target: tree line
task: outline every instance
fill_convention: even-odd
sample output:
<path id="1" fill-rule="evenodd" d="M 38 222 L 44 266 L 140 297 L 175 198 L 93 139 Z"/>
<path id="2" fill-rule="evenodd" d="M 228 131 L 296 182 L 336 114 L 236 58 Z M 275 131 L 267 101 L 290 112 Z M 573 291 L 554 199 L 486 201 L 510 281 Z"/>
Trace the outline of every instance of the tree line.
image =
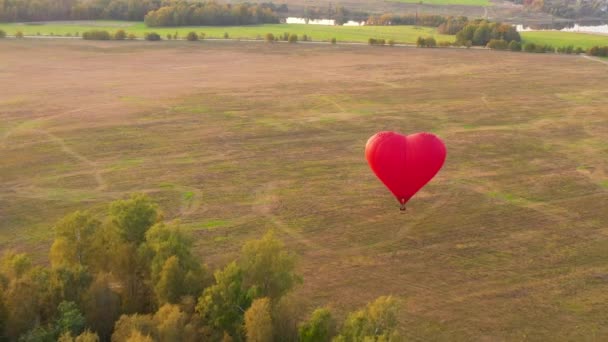
<path id="1" fill-rule="evenodd" d="M 493 39 L 498 40 L 502 40 L 509 44 L 512 41 L 520 42 L 521 38 L 515 27 L 511 25 L 498 22 L 491 22 L 479 19 L 467 23 L 460 31 L 456 33 L 456 43 L 461 45 L 485 46 Z"/>
<path id="2" fill-rule="evenodd" d="M 48 267 L 35 264 L 27 254 L 8 251 L 0 260 L 0 341 L 44 342 L 49 341 L 133 341 L 329 341 L 346 342 L 367 340 L 374 341 L 395 341 L 399 339 L 397 327 L 397 298 L 381 297 L 363 308 L 352 313 L 340 324 L 329 308 L 318 308 L 309 316 L 304 315 L 303 302 L 291 292 L 303 279 L 296 271 L 297 259 L 270 230 L 260 239 L 246 242 L 236 259 L 212 273 L 193 251 L 193 239 L 175 223 L 165 222 L 157 204 L 145 195 L 135 195 L 127 199 L 110 203 L 106 214 L 100 217 L 86 211 L 77 211 L 66 216 L 54 225 L 55 238 L 50 249 Z"/>
<path id="3" fill-rule="evenodd" d="M 208 25 L 235 25 L 256 23 L 277 22 L 276 12 L 287 12 L 287 5 L 277 6 L 271 3 L 264 3 L 257 5 L 248 4 L 234 5 L 220 5 L 213 2 L 202 2 L 191 3 L 186 1 L 164 0 L 0 0 L 0 21 L 5 22 L 68 20 L 97 20 L 101 19 L 118 20 L 143 21 L 147 13 L 156 13 L 153 17 L 158 16 L 158 22 L 167 22 L 168 18 L 162 17 L 168 12 L 177 17 L 171 20 L 181 24 L 181 22 L 196 22 L 202 24 L 213 23 Z M 197 13 L 184 13 L 184 10 L 191 10 Z M 160 14 L 155 12 L 163 8 Z"/>
<path id="4" fill-rule="evenodd" d="M 195 2 L 179 1 L 170 5 L 151 11 L 145 15 L 144 21 L 149 27 L 172 26 L 226 25 L 249 25 L 269 23 L 279 23 L 279 19 L 277 15 L 270 6 L 263 4 L 259 5 L 246 3 L 231 5 L 233 4 L 219 4 L 215 2 Z"/>

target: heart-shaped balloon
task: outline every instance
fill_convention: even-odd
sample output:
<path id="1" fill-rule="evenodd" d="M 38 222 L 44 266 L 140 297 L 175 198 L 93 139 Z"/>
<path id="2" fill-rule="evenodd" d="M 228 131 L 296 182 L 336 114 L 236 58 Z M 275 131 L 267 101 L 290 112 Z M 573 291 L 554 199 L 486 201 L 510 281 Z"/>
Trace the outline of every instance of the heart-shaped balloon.
<path id="1" fill-rule="evenodd" d="M 418 133 L 406 136 L 390 131 L 384 131 L 376 134 L 369 139 L 366 145 L 366 158 L 371 168 L 376 175 L 394 195 L 401 204 L 401 209 L 405 211 L 405 205 L 408 201 L 412 197 L 436 175 L 443 165 L 446 157 L 446 149 L 444 143 L 435 135 L 428 133 Z"/>

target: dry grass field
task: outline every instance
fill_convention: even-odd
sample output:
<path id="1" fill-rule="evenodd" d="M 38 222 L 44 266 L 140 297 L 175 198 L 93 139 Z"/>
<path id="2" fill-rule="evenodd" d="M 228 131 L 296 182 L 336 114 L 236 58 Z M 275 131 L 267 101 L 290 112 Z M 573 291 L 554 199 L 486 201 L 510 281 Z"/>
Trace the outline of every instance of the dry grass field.
<path id="1" fill-rule="evenodd" d="M 273 228 L 298 255 L 305 283 L 296 290 L 311 306 L 328 304 L 341 313 L 388 293 L 404 299 L 401 320 L 405 336 L 413 340 L 607 340 L 608 327 L 608 66 L 582 57 L 471 50 L 216 42 L 189 45 L 185 42 L 102 42 L 35 40 L 0 41 L 0 249 L 28 250 L 44 263 L 55 219 L 78 208 L 102 212 L 107 202 L 143 191 L 159 201 L 167 219 L 177 219 L 196 236 L 199 255 L 213 268 L 234 257 L 243 242 Z M 431 131 L 440 136 L 449 148 L 446 164 L 436 179 L 411 201 L 405 214 L 400 213 L 397 202 L 368 169 L 363 152 L 367 138 L 381 129 L 405 132 Z"/>

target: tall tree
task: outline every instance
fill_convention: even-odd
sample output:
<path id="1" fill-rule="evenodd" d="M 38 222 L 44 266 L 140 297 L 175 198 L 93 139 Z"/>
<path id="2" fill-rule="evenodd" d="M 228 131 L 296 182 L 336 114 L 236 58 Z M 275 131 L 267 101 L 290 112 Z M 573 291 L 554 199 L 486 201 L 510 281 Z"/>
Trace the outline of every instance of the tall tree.
<path id="1" fill-rule="evenodd" d="M 205 289 L 198 302 L 196 309 L 205 322 L 220 333 L 227 331 L 231 336 L 239 338 L 242 334 L 242 329 L 243 315 L 245 311 L 251 304 L 251 298 L 243 286 L 243 272 L 234 261 L 226 266 L 223 270 L 215 272 L 215 284 Z"/>
<path id="2" fill-rule="evenodd" d="M 96 219 L 88 212 L 78 211 L 68 215 L 59 221 L 55 226 L 55 231 L 56 237 L 51 249 L 51 263 L 53 267 L 57 267 L 61 266 L 68 267 L 89 265 L 92 258 L 96 257 L 92 253 L 92 248 L 93 236 L 102 223 Z"/>
<path id="3" fill-rule="evenodd" d="M 319 308 L 312 313 L 310 319 L 306 322 L 300 326 L 299 342 L 327 342 L 331 341 L 336 332 L 336 324 L 328 308 Z"/>
<path id="4" fill-rule="evenodd" d="M 296 260 L 295 256 L 287 251 L 283 243 L 275 237 L 273 231 L 268 231 L 261 239 L 247 242 L 243 247 L 239 263 L 243 271 L 245 283 L 246 287 L 253 287 L 259 297 L 268 297 L 274 300 L 278 299 L 283 295 L 293 288 L 293 286 L 301 282 L 301 278 L 295 273 L 295 266 Z"/>
<path id="5" fill-rule="evenodd" d="M 138 245 L 144 241 L 146 232 L 159 220 L 161 216 L 155 203 L 148 197 L 142 194 L 134 195 L 129 199 L 125 200 L 118 200 L 110 204 L 110 217 L 112 221 L 117 228 L 124 241 Z"/>
<path id="6" fill-rule="evenodd" d="M 171 256 L 166 261 L 160 273 L 160 278 L 155 287 L 156 296 L 159 304 L 171 303 L 173 304 L 178 303 L 183 293 L 185 292 L 183 288 L 184 275 L 179 263 L 179 258 L 175 256 Z"/>
<path id="7" fill-rule="evenodd" d="M 250 308 L 245 313 L 244 317 L 246 334 L 248 342 L 271 342 L 273 338 L 271 310 L 270 299 L 265 297 L 254 300 Z"/>
<path id="8" fill-rule="evenodd" d="M 177 227 L 159 223 L 152 227 L 146 234 L 146 240 L 140 249 L 140 254 L 150 262 L 150 275 L 151 281 L 155 286 L 155 291 L 159 306 L 166 302 L 177 304 L 182 296 L 199 296 L 206 282 L 206 270 L 192 253 L 192 239 Z M 172 289 L 172 293 L 166 292 Z M 176 259 L 169 262 L 171 258 Z"/>
<path id="9" fill-rule="evenodd" d="M 59 304 L 58 309 L 58 316 L 55 322 L 55 328 L 59 334 L 69 333 L 71 335 L 78 335 L 83 332 L 85 327 L 86 321 L 84 317 L 74 302 L 63 301 Z"/>
<path id="10" fill-rule="evenodd" d="M 365 308 L 350 314 L 347 318 L 344 324 L 340 334 L 334 341 L 338 342 L 379 341 L 394 342 L 401 340 L 397 328 L 397 318 L 398 304 L 395 298 L 388 296 L 383 296 L 368 304 Z"/>
<path id="11" fill-rule="evenodd" d="M 112 279 L 109 274 L 98 274 L 96 278 L 89 287 L 84 296 L 84 305 L 88 326 L 98 333 L 100 338 L 105 342 L 110 338 L 114 325 L 115 321 L 119 318 L 120 314 L 121 300 L 117 292 L 114 291 L 111 286 Z"/>

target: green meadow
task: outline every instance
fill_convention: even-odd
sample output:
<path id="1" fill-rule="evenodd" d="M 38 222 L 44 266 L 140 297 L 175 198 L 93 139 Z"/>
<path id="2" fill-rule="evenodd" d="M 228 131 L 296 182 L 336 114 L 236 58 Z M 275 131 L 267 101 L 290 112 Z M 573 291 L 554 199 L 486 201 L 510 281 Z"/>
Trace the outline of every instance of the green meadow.
<path id="1" fill-rule="evenodd" d="M 486 0 L 424 0 L 420 1 L 416 0 L 389 0 L 391 1 L 407 3 L 420 3 L 425 4 L 446 6 L 453 5 L 476 6 L 489 6 L 491 5 L 490 1 Z"/>
<path id="2" fill-rule="evenodd" d="M 267 33 L 272 33 L 276 36 L 285 33 L 296 34 L 300 37 L 307 35 L 315 41 L 329 41 L 333 38 L 343 42 L 367 42 L 369 38 L 382 38 L 387 40 L 391 39 L 396 42 L 410 44 L 415 43 L 417 38 L 421 36 L 425 37 L 432 36 L 438 41 L 454 41 L 455 36 L 438 34 L 435 28 L 412 26 L 335 26 L 288 24 L 270 24 L 246 26 L 211 26 L 151 28 L 140 22 L 108 21 L 69 21 L 71 22 L 20 23 L 0 24 L 0 30 L 4 30 L 9 35 L 14 35 L 17 31 L 21 31 L 27 36 L 34 36 L 38 35 L 47 36 L 52 35 L 63 36 L 79 34 L 92 29 L 105 30 L 112 32 L 122 29 L 141 38 L 147 32 L 158 32 L 164 39 L 167 34 L 177 34 L 181 38 L 185 38 L 188 32 L 204 33 L 206 38 L 223 38 L 226 32 L 231 39 L 263 39 Z M 580 33 L 545 31 L 521 32 L 523 41 L 560 47 L 570 45 L 586 49 L 595 46 L 603 46 L 608 45 L 608 36 Z"/>
<path id="3" fill-rule="evenodd" d="M 590 34 L 570 32 L 550 31 L 533 31 L 531 32 L 522 32 L 521 35 L 524 42 L 531 42 L 537 44 L 547 44 L 556 47 L 562 47 L 569 46 L 580 47 L 586 49 L 595 46 L 608 46 L 608 35 Z"/>
<path id="4" fill-rule="evenodd" d="M 438 34 L 434 28 L 409 26 L 334 26 L 291 24 L 270 24 L 246 26 L 212 26 L 151 28 L 140 22 L 102 21 L 95 21 L 81 22 L 75 21 L 73 22 L 52 22 L 41 24 L 0 24 L 0 29 L 11 35 L 18 31 L 22 31 L 26 35 L 72 35 L 94 29 L 105 30 L 112 32 L 122 29 L 129 33 L 133 33 L 139 37 L 143 37 L 146 32 L 158 32 L 164 39 L 167 34 L 173 34 L 177 32 L 179 37 L 184 38 L 188 32 L 194 31 L 198 33 L 205 33 L 206 38 L 223 38 L 226 32 L 233 39 L 262 39 L 268 32 L 277 35 L 281 35 L 286 32 L 292 34 L 296 34 L 300 37 L 305 34 L 316 41 L 329 41 L 333 38 L 345 42 L 366 42 L 370 38 L 377 38 L 390 39 L 403 43 L 414 43 L 419 36 L 433 36 L 438 40 L 453 41 L 454 36 Z"/>

